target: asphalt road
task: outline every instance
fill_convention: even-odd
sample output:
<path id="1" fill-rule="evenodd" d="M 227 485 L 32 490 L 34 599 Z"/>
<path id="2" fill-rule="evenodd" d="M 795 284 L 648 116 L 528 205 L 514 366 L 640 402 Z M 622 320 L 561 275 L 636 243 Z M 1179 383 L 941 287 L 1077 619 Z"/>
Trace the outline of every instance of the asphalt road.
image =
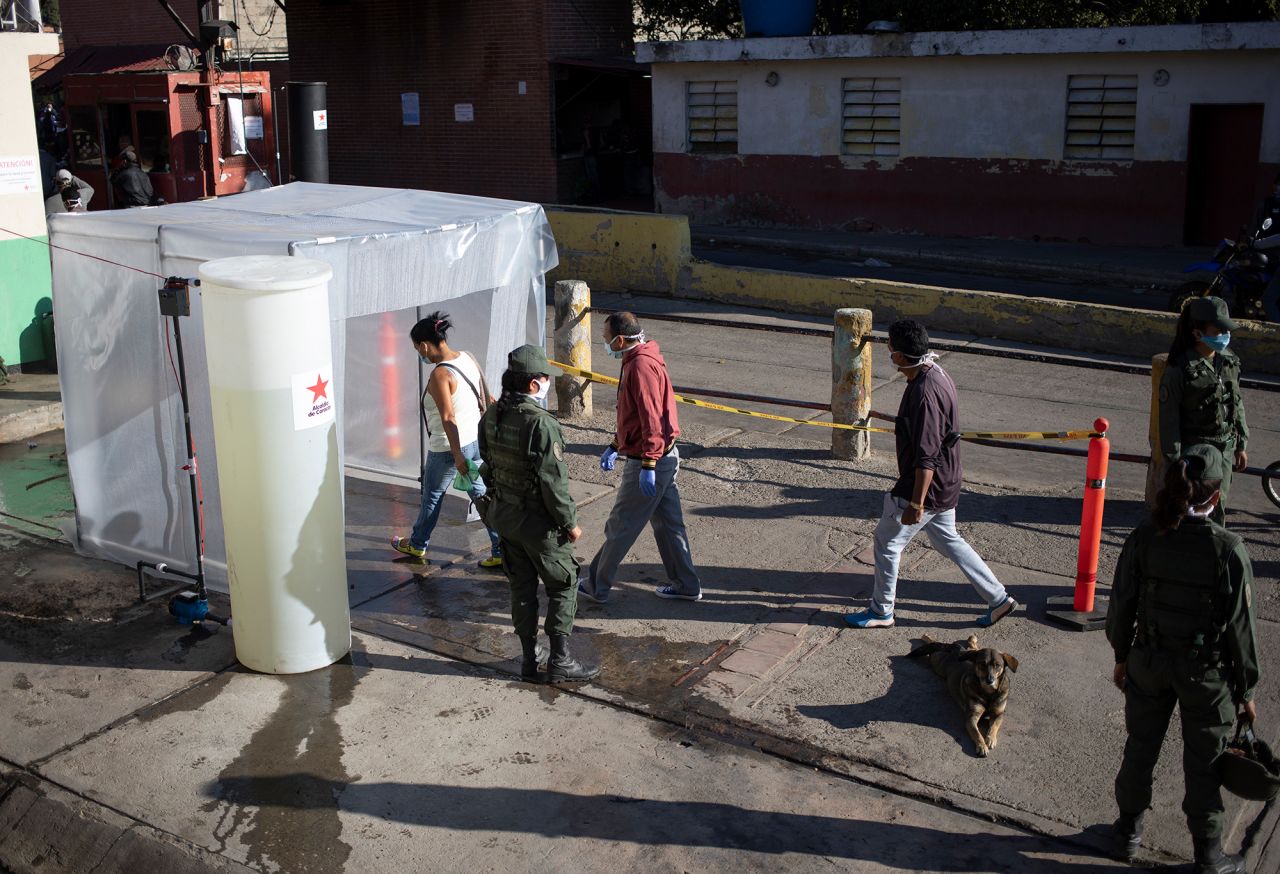
<path id="1" fill-rule="evenodd" d="M 909 266 L 865 267 L 860 259 L 847 260 L 792 252 L 768 251 L 733 245 L 694 242 L 693 253 L 698 258 L 726 265 L 797 272 L 832 277 L 870 278 L 959 289 L 985 291 L 1146 309 L 1163 310 L 1167 306 L 1168 294 L 1166 290 L 1129 287 L 1111 287 L 1095 284 L 1022 279 Z"/>

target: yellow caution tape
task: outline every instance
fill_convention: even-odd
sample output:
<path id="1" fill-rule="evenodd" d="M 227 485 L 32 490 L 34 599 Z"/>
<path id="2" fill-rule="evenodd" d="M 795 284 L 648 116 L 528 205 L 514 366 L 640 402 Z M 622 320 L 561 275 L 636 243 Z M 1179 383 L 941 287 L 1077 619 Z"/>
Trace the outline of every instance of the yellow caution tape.
<path id="1" fill-rule="evenodd" d="M 809 420 L 751 411 L 675 394 L 674 398 L 677 402 L 707 409 L 776 421 L 833 429 L 862 431 L 874 433 L 893 434 L 895 430 L 865 425 L 859 425 Z M 962 438 L 1013 440 L 1055 440 L 1066 441 L 1084 439 L 1102 435 L 1090 429 L 1059 432 L 962 432 Z M 550 359 L 550 364 L 569 374 L 606 385 L 618 385 L 618 379 L 561 363 Z"/>

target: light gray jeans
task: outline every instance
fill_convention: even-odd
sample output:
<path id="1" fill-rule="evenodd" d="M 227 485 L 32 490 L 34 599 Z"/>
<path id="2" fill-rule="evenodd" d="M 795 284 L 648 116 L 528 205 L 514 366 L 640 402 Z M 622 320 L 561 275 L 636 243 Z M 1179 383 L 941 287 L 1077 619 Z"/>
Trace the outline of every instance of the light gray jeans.
<path id="1" fill-rule="evenodd" d="M 1007 596 L 1006 590 L 983 560 L 955 529 L 955 509 L 939 512 L 924 511 L 920 522 L 906 527 L 901 522 L 902 514 L 908 505 L 907 501 L 885 494 L 882 516 L 874 533 L 874 588 L 872 602 L 873 610 L 882 615 L 892 614 L 894 607 L 901 554 L 918 532 L 924 531 L 935 550 L 954 562 L 990 607 L 997 605 Z"/>
<path id="2" fill-rule="evenodd" d="M 667 578 L 678 592 L 693 595 L 701 593 L 700 580 L 693 564 L 677 484 L 679 465 L 679 450 L 674 447 L 669 454 L 658 461 L 655 474 L 656 496 L 647 498 L 640 490 L 639 479 L 642 462 L 627 458 L 621 470 L 622 481 L 605 530 L 605 541 L 591 562 L 585 584 L 587 589 L 597 597 L 606 598 L 615 582 L 620 565 L 646 525 L 652 527 Z"/>

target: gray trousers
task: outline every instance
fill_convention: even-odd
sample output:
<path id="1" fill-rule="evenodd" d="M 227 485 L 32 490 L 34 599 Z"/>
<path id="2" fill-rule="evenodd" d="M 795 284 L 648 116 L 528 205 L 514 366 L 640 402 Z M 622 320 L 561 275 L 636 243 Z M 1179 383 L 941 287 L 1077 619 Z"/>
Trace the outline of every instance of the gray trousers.
<path id="1" fill-rule="evenodd" d="M 924 511 L 920 522 L 904 527 L 900 518 L 909 503 L 886 493 L 881 518 L 874 533 L 874 585 L 872 605 L 877 614 L 886 615 L 893 613 L 901 554 L 917 533 L 923 530 L 935 549 L 958 566 L 990 608 L 1004 601 L 1006 590 L 983 560 L 955 529 L 955 509 L 939 512 Z"/>
<path id="2" fill-rule="evenodd" d="M 606 598 L 615 582 L 620 565 L 646 525 L 651 525 L 668 580 L 677 591 L 690 595 L 701 593 L 700 580 L 693 564 L 678 491 L 679 452 L 675 448 L 659 461 L 656 468 L 656 496 L 644 497 L 639 484 L 641 461 L 626 459 L 621 471 L 622 481 L 611 513 L 605 528 L 605 542 L 590 563 L 586 588 L 597 597 Z"/>

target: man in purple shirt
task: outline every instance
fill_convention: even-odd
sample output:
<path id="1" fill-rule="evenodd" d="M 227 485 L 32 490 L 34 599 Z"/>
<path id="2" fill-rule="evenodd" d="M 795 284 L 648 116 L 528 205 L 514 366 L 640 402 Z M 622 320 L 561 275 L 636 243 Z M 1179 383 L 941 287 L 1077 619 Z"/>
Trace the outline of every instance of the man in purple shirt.
<path id="1" fill-rule="evenodd" d="M 923 530 L 936 550 L 957 564 L 988 605 L 988 612 L 977 620 L 977 625 L 988 628 L 1018 607 L 988 566 L 955 529 L 955 511 L 963 482 L 959 446 L 956 384 L 936 363 L 937 356 L 929 351 L 929 337 L 923 324 L 914 320 L 899 320 L 889 328 L 889 349 L 892 362 L 907 380 L 894 427 L 899 477 L 891 491 L 885 496 L 882 515 L 874 535 L 875 583 L 871 605 L 867 609 L 845 616 L 847 624 L 857 628 L 892 627 L 900 556 L 916 534 Z"/>

